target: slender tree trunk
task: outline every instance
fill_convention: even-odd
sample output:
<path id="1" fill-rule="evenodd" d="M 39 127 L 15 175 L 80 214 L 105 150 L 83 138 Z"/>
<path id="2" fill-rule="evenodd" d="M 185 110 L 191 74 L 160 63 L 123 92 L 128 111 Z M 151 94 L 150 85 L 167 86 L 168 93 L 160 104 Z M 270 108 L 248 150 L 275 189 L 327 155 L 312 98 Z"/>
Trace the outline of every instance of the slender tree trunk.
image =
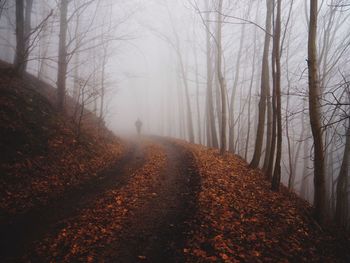
<path id="1" fill-rule="evenodd" d="M 285 118 L 286 124 L 286 137 L 287 141 L 288 157 L 289 174 L 288 183 L 288 189 L 291 190 L 293 189 L 294 185 L 294 171 L 292 153 L 291 142 L 290 138 L 289 129 L 289 122 L 288 113 L 290 101 L 290 97 L 289 93 L 290 89 L 290 84 L 288 84 L 288 90 L 286 107 L 285 114 L 286 114 Z"/>
<path id="2" fill-rule="evenodd" d="M 348 126 L 346 132 L 346 141 L 343 156 L 341 167 L 338 177 L 338 181 L 336 191 L 336 205 L 335 220 L 339 226 L 346 227 L 349 225 L 348 218 L 348 211 L 349 207 L 348 196 L 348 186 L 350 158 L 350 121 L 348 121 Z"/>
<path id="3" fill-rule="evenodd" d="M 104 122 L 105 108 L 105 102 L 104 104 L 105 98 L 105 79 L 106 77 L 105 70 L 107 62 L 107 47 L 103 47 L 103 52 L 102 65 L 101 76 L 101 88 L 100 107 L 100 111 L 99 115 L 100 123 Z"/>
<path id="4" fill-rule="evenodd" d="M 318 76 L 316 40 L 317 36 L 317 24 L 318 2 L 317 0 L 310 0 L 310 17 L 309 26 L 308 49 L 308 59 L 309 81 L 309 101 L 310 121 L 314 144 L 314 205 L 315 209 L 314 214 L 317 221 L 321 223 L 325 220 L 325 176 L 324 155 L 323 140 L 321 122 L 321 113 L 319 100 L 320 94 L 320 89 Z"/>
<path id="5" fill-rule="evenodd" d="M 76 52 L 74 55 L 74 76 L 73 95 L 73 99 L 76 100 L 77 96 L 77 94 L 79 94 L 80 85 L 79 84 L 79 72 L 80 56 L 79 52 Z M 81 40 L 79 36 L 80 26 L 80 17 L 78 16 L 76 17 L 75 30 L 75 49 L 78 49 L 79 44 Z"/>
<path id="6" fill-rule="evenodd" d="M 67 18 L 68 0 L 61 0 L 60 5 L 60 21 L 59 44 L 58 64 L 57 81 L 57 107 L 59 111 L 64 111 L 64 106 L 66 91 L 66 87 L 67 61 L 67 49 L 66 45 L 67 29 Z"/>
<path id="7" fill-rule="evenodd" d="M 216 128 L 215 123 L 214 111 L 213 100 L 213 93 L 212 89 L 213 81 L 213 72 L 211 58 L 211 38 L 209 30 L 209 28 L 207 28 L 206 33 L 206 48 L 207 54 L 206 58 L 207 68 L 207 100 L 208 120 L 207 119 L 208 127 L 209 128 L 207 134 L 211 138 L 208 138 L 208 143 L 211 142 L 210 146 L 215 148 L 219 147 Z M 210 17 L 210 15 L 208 11 L 206 14 L 206 20 L 209 21 Z M 208 2 L 208 1 L 205 2 L 207 10 L 209 9 Z"/>
<path id="8" fill-rule="evenodd" d="M 274 37 L 275 60 L 276 68 L 276 76 L 275 74 L 276 79 L 275 83 L 276 87 L 276 105 L 277 133 L 277 142 L 276 157 L 273 176 L 272 181 L 271 189 L 278 192 L 281 178 L 281 167 L 282 145 L 282 121 L 281 98 L 281 79 L 280 46 L 281 22 L 281 0 L 277 0 L 277 13 L 275 30 Z"/>
<path id="9" fill-rule="evenodd" d="M 330 142 L 332 139 L 327 140 L 327 136 L 326 134 L 325 144 L 325 148 L 326 146 L 327 148 L 326 143 L 331 143 L 327 152 L 326 153 L 326 157 L 327 161 L 325 161 L 326 173 L 328 175 L 326 178 L 326 199 L 327 197 L 326 204 L 326 213 L 330 215 L 334 215 L 334 208 L 332 211 L 332 202 L 333 202 L 332 198 L 334 195 L 332 196 L 332 192 L 334 192 L 333 188 L 334 188 L 333 176 L 334 174 L 334 158 L 335 144 Z"/>
<path id="10" fill-rule="evenodd" d="M 302 115 L 301 131 L 298 142 L 297 143 L 297 148 L 295 152 L 294 157 L 292 161 L 292 166 L 288 185 L 289 189 L 293 189 L 294 188 L 295 178 L 295 174 L 297 170 L 297 166 L 300 154 L 301 149 L 302 141 L 304 137 L 305 131 L 305 124 L 304 120 L 303 113 L 301 113 Z M 289 125 L 288 123 L 288 127 L 289 129 Z"/>
<path id="11" fill-rule="evenodd" d="M 206 138 L 207 146 L 209 147 L 213 147 L 213 145 L 211 133 L 211 122 L 209 110 L 209 96 L 208 89 L 207 87 L 206 94 L 206 118 L 205 122 L 206 134 Z"/>
<path id="12" fill-rule="evenodd" d="M 185 125 L 184 120 L 185 116 L 184 109 L 183 96 L 181 84 L 179 78 L 177 78 L 177 92 L 178 102 L 178 106 L 179 114 L 178 112 L 179 128 L 179 135 L 181 139 L 186 139 Z"/>
<path id="13" fill-rule="evenodd" d="M 269 65 L 268 61 L 269 53 L 271 24 L 272 6 L 272 0 L 266 0 L 266 5 L 267 9 L 265 26 L 266 30 L 264 44 L 264 48 L 262 61 L 261 84 L 259 107 L 258 124 L 253 157 L 249 167 L 256 168 L 259 166 L 263 141 L 265 121 L 266 105 L 266 101 L 267 89 L 269 89 Z"/>
<path id="14" fill-rule="evenodd" d="M 245 151 L 244 158 L 247 162 L 248 158 L 247 159 L 248 152 L 248 148 L 250 139 L 251 121 L 251 104 L 252 94 L 253 82 L 255 73 L 256 61 L 256 52 L 257 40 L 256 31 L 255 29 L 254 42 L 253 60 L 252 65 L 252 71 L 250 83 L 249 87 L 248 102 L 248 107 L 247 134 L 245 145 Z"/>
<path id="15" fill-rule="evenodd" d="M 271 144 L 269 152 L 269 158 L 268 156 L 269 161 L 265 175 L 269 180 L 272 180 L 274 168 L 275 158 L 276 145 L 277 139 L 276 140 L 277 134 L 277 129 L 276 131 L 277 125 L 277 116 L 276 91 L 276 65 L 275 60 L 276 62 L 276 55 L 274 47 L 272 51 L 271 62 L 272 74 L 273 86 L 271 100 L 272 117 L 271 138 Z"/>
<path id="16" fill-rule="evenodd" d="M 217 73 L 214 75 L 214 87 L 215 93 L 214 91 L 215 99 L 215 103 L 214 107 L 216 110 L 216 116 L 214 116 L 217 120 L 218 125 L 219 141 L 221 143 L 222 124 L 221 119 L 222 121 L 222 113 L 221 94 L 221 90 L 220 92 L 221 87 L 218 78 L 218 74 L 217 76 L 218 69 L 217 65 L 218 61 L 217 56 L 217 50 L 214 51 L 216 51 L 215 55 L 216 54 L 215 60 L 216 64 L 213 71 Z"/>
<path id="17" fill-rule="evenodd" d="M 25 56 L 25 41 L 24 20 L 24 0 L 16 0 L 16 48 L 14 64 L 15 71 L 20 75 L 22 76 L 25 70 L 24 66 Z"/>
<path id="18" fill-rule="evenodd" d="M 26 0 L 25 13 L 24 33 L 24 37 L 25 43 L 24 41 L 25 48 L 24 53 L 23 70 L 26 71 L 27 64 L 29 55 L 29 44 L 31 32 L 31 18 L 32 12 L 33 0 Z"/>
<path id="19" fill-rule="evenodd" d="M 194 135 L 193 126 L 192 115 L 191 104 L 190 100 L 189 89 L 187 81 L 187 77 L 183 63 L 181 55 L 179 49 L 178 50 L 178 54 L 180 62 L 180 68 L 183 80 L 184 87 L 185 89 L 185 94 L 186 106 L 187 111 L 186 112 L 187 126 L 189 138 L 190 143 L 194 143 Z"/>
<path id="20" fill-rule="evenodd" d="M 273 118 L 273 110 L 272 99 L 271 94 L 270 87 L 269 87 L 266 93 L 267 103 L 266 105 L 267 109 L 267 120 L 266 127 L 267 125 L 266 132 L 266 147 L 263 166 L 263 170 L 266 175 L 267 172 L 270 159 L 271 149 L 272 144 L 272 140 Z"/>
<path id="21" fill-rule="evenodd" d="M 240 73 L 241 63 L 242 52 L 245 35 L 245 24 L 244 24 L 241 29 L 240 40 L 239 49 L 238 51 L 235 69 L 234 81 L 231 94 L 229 112 L 229 151 L 233 153 L 234 153 L 234 125 L 235 121 L 234 116 L 234 105 L 235 95 L 237 88 Z"/>
<path id="22" fill-rule="evenodd" d="M 43 58 L 46 58 L 48 53 L 48 49 L 49 49 L 47 44 L 50 40 L 50 39 L 53 34 L 54 28 L 51 24 L 51 26 L 44 24 L 42 29 L 42 33 L 38 43 L 39 47 L 39 56 L 40 58 L 38 62 L 39 63 L 38 68 L 38 79 L 42 80 L 44 76 L 47 76 L 46 72 L 47 70 L 47 63 L 45 59 Z M 47 7 L 44 5 L 41 6 L 41 11 L 44 15 L 47 11 Z"/>
<path id="23" fill-rule="evenodd" d="M 217 60 L 218 58 L 217 69 L 218 79 L 220 87 L 221 101 L 221 136 L 220 153 L 223 154 L 226 150 L 226 126 L 227 118 L 226 97 L 227 99 L 226 92 L 226 83 L 222 70 L 222 48 L 221 44 L 222 26 L 222 16 L 221 14 L 222 10 L 223 0 L 219 0 L 219 5 L 218 9 L 219 11 L 218 16 L 217 31 L 218 29 L 217 36 L 218 36 L 217 43 L 218 41 L 217 50 Z"/>
<path id="24" fill-rule="evenodd" d="M 307 190 L 308 184 L 308 174 L 309 154 L 309 142 L 308 138 L 310 134 L 309 128 L 307 127 L 306 126 L 305 133 L 306 135 L 303 144 L 303 163 L 302 178 L 302 182 L 300 190 L 300 193 L 301 197 L 307 200 L 308 200 Z M 304 117 L 303 120 L 305 123 Z"/>
<path id="25" fill-rule="evenodd" d="M 194 48 L 195 67 L 195 71 L 196 89 L 196 99 L 197 117 L 198 141 L 199 144 L 202 144 L 201 137 L 202 137 L 201 130 L 201 116 L 200 112 L 199 93 L 200 88 L 198 76 L 198 62 L 196 48 Z"/>

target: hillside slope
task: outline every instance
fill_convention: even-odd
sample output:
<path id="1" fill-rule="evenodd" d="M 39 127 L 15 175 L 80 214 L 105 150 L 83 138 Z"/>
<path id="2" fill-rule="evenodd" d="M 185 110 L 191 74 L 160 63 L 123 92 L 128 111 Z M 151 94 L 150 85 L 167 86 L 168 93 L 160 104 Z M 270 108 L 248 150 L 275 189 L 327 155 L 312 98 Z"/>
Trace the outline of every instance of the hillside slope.
<path id="1" fill-rule="evenodd" d="M 112 135 L 105 127 L 96 128 L 99 124 L 97 119 L 91 112 L 86 119 L 86 124 L 78 140 L 76 132 L 76 126 L 68 114 L 63 115 L 56 112 L 52 104 L 54 100 L 49 95 L 54 93 L 54 88 L 28 75 L 23 79 L 18 79 L 7 65 L 1 63 L 0 74 L 0 197 L 0 223 L 17 214 L 23 213 L 31 208 L 45 203 L 52 198 L 56 198 L 62 192 L 96 176 L 98 172 L 114 163 L 121 155 L 123 148 L 119 140 Z M 68 98 L 67 107 L 72 107 L 72 102 Z"/>
<path id="2" fill-rule="evenodd" d="M 194 223 L 193 234 L 184 251 L 187 255 L 187 262 L 350 262 L 350 239 L 343 233 L 333 234 L 337 232 L 332 226 L 328 229 L 321 229 L 311 216 L 312 208 L 309 204 L 282 186 L 280 192 L 271 191 L 270 184 L 260 171 L 248 168 L 248 164 L 239 157 L 229 153 L 221 156 L 217 150 L 177 141 L 177 143 L 187 148 L 194 154 L 201 177 L 201 188 L 198 199 L 198 211 Z"/>

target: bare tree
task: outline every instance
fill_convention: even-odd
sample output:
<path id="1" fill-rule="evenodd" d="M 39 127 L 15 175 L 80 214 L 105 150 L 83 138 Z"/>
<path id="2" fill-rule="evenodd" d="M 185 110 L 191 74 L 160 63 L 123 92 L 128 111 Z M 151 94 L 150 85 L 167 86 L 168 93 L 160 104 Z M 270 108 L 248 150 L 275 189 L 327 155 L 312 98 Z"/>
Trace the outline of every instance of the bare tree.
<path id="1" fill-rule="evenodd" d="M 69 0 L 60 0 L 60 24 L 59 41 L 58 60 L 57 83 L 57 106 L 58 110 L 63 111 L 64 109 L 64 105 L 66 90 L 66 79 L 68 59 L 67 52 L 67 44 L 66 46 L 67 32 L 68 25 L 67 16 L 68 6 Z"/>
<path id="2" fill-rule="evenodd" d="M 217 65 L 217 71 L 218 79 L 220 87 L 221 101 L 221 134 L 220 136 L 221 140 L 220 149 L 220 153 L 223 154 L 226 150 L 226 139 L 227 141 L 226 134 L 227 112 L 227 108 L 226 97 L 227 99 L 226 90 L 226 81 L 223 74 L 222 67 L 222 32 L 222 14 L 221 16 L 222 10 L 223 0 L 219 0 L 218 6 L 218 10 L 217 35 L 217 60 L 218 58 Z"/>
<path id="3" fill-rule="evenodd" d="M 212 147 L 217 148 L 219 147 L 216 130 L 215 123 L 214 111 L 213 100 L 213 91 L 212 87 L 213 83 L 213 74 L 211 58 L 212 47 L 211 46 L 211 40 L 212 36 L 210 30 L 209 25 L 205 24 L 206 30 L 206 53 L 207 75 L 207 90 L 206 94 L 207 122 L 207 136 L 208 146 Z M 208 12 L 206 14 L 206 20 L 209 21 L 210 17 L 210 13 Z M 204 3 L 206 4 L 207 11 L 209 8 L 208 0 Z"/>
<path id="4" fill-rule="evenodd" d="M 245 34 L 245 24 L 244 24 L 241 29 L 240 41 L 235 68 L 234 83 L 233 83 L 231 95 L 229 107 L 229 151 L 234 153 L 235 149 L 234 144 L 234 129 L 235 129 L 234 125 L 235 121 L 234 114 L 234 105 L 235 95 L 239 78 L 240 73 L 241 63 L 242 51 L 244 42 Z"/>
<path id="5" fill-rule="evenodd" d="M 315 217 L 318 222 L 323 222 L 325 218 L 325 175 L 323 138 L 322 134 L 320 104 L 319 100 L 320 98 L 320 88 L 318 76 L 317 51 L 316 45 L 317 29 L 318 5 L 318 0 L 310 0 L 310 18 L 309 25 L 308 48 L 308 59 L 309 81 L 309 103 L 310 121 L 314 144 L 314 197 Z"/>
<path id="6" fill-rule="evenodd" d="M 348 220 L 348 211 L 349 207 L 348 192 L 349 173 L 350 157 L 350 120 L 349 118 L 345 135 L 346 139 L 344 150 L 341 167 L 339 172 L 337 185 L 336 198 L 336 203 L 335 220 L 340 226 L 347 227 L 349 223 Z"/>
<path id="7" fill-rule="evenodd" d="M 15 70 L 19 75 L 23 75 L 23 74 L 25 70 L 24 66 L 25 56 L 25 48 L 26 44 L 25 44 L 24 13 L 24 0 L 16 0 L 16 50 L 14 64 Z"/>
<path id="8" fill-rule="evenodd" d="M 277 133 L 277 141 L 276 158 L 274 167 L 274 171 L 272 181 L 272 186 L 271 184 L 272 190 L 278 191 L 279 187 L 281 178 L 281 169 L 282 145 L 282 121 L 281 98 L 281 61 L 280 63 L 281 55 L 280 45 L 281 25 L 281 0 L 277 0 L 277 10 L 275 28 L 273 43 L 274 61 L 276 70 L 274 83 L 276 106 Z"/>
<path id="9" fill-rule="evenodd" d="M 198 65 L 198 61 L 196 48 L 194 45 L 194 51 L 193 49 L 195 64 L 195 73 L 196 91 L 196 101 L 197 117 L 198 139 L 198 143 L 201 144 L 202 142 L 201 123 L 200 103 L 199 100 L 200 94 L 199 90 L 200 90 L 199 78 Z"/>
<path id="10" fill-rule="evenodd" d="M 265 30 L 265 35 L 263 55 L 262 61 L 261 80 L 259 107 L 258 124 L 256 136 L 254 153 L 250 166 L 252 168 L 258 168 L 261 156 L 263 140 L 265 122 L 266 106 L 266 101 L 267 91 L 270 87 L 269 80 L 269 66 L 268 59 L 269 55 L 271 23 L 272 11 L 272 0 L 266 0 L 266 5 L 267 9 L 266 13 Z"/>

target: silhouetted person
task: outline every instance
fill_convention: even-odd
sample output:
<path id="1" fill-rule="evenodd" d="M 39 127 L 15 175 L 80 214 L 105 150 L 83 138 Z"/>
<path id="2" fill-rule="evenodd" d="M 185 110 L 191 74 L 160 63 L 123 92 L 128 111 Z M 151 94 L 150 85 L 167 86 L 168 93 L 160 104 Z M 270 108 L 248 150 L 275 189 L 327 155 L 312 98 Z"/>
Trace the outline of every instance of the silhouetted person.
<path id="1" fill-rule="evenodd" d="M 136 128 L 138 135 L 140 135 L 142 126 L 142 123 L 139 118 L 138 118 L 136 122 L 135 123 Z"/>

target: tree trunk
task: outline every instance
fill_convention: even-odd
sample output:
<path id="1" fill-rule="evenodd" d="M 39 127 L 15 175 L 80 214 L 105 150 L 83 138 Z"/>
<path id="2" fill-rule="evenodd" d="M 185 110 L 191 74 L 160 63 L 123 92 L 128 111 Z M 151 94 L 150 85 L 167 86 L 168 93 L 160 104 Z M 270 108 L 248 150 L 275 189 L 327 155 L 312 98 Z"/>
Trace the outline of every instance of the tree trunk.
<path id="1" fill-rule="evenodd" d="M 105 112 L 105 80 L 106 76 L 105 72 L 107 61 L 107 47 L 104 46 L 103 49 L 103 54 L 102 63 L 101 68 L 102 66 L 101 73 L 101 90 L 100 105 L 99 109 L 100 107 L 99 119 L 100 123 L 102 123 L 104 122 Z"/>
<path id="2" fill-rule="evenodd" d="M 43 59 L 47 57 L 48 51 L 49 48 L 47 44 L 50 40 L 51 36 L 53 35 L 54 27 L 46 24 L 44 24 L 42 28 L 42 31 L 41 36 L 38 43 L 39 55 L 40 58 L 38 62 L 38 76 L 37 74 L 38 79 L 42 80 L 44 76 L 47 76 L 47 63 L 45 59 Z M 44 14 L 48 11 L 48 7 L 42 4 L 41 9 L 41 13 Z"/>
<path id="3" fill-rule="evenodd" d="M 305 133 L 306 133 L 305 138 L 303 145 L 303 162 L 302 179 L 302 183 L 300 189 L 300 193 L 301 197 L 307 200 L 309 199 L 308 194 L 308 190 L 307 192 L 308 186 L 308 175 L 309 155 L 309 142 L 308 137 L 310 133 L 309 129 L 307 127 Z"/>
<path id="4" fill-rule="evenodd" d="M 282 121 L 281 98 L 281 79 L 280 46 L 281 22 L 281 0 L 277 0 L 277 13 L 275 29 L 274 38 L 274 42 L 273 46 L 274 46 L 276 71 L 275 78 L 276 78 L 275 82 L 276 108 L 277 132 L 277 141 L 276 158 L 274 168 L 274 170 L 271 187 L 271 189 L 278 192 L 281 178 L 281 166 L 282 144 Z"/>
<path id="5" fill-rule="evenodd" d="M 15 71 L 21 76 L 22 76 L 25 70 L 24 68 L 25 54 L 25 42 L 24 21 L 24 0 L 16 0 L 16 48 L 14 64 Z"/>
<path id="6" fill-rule="evenodd" d="M 249 167 L 253 168 L 257 168 L 259 166 L 263 141 L 265 121 L 266 105 L 266 101 L 267 89 L 269 89 L 269 66 L 268 59 L 269 55 L 270 37 L 271 26 L 272 4 L 272 0 L 266 0 L 266 5 L 267 9 L 266 14 L 266 20 L 265 25 L 266 31 L 265 35 L 263 56 L 262 61 L 261 84 L 259 107 L 258 123 L 257 132 L 255 143 L 255 147 L 253 157 Z"/>
<path id="7" fill-rule="evenodd" d="M 218 148 L 218 141 L 216 128 L 215 123 L 214 111 L 213 100 L 213 93 L 212 89 L 213 79 L 213 72 L 211 58 L 211 45 L 209 28 L 207 28 L 206 33 L 206 48 L 207 54 L 206 58 L 207 68 L 207 102 L 208 118 L 207 122 L 208 128 L 207 136 L 211 137 L 207 139 L 209 144 L 210 141 L 210 147 Z M 210 17 L 210 15 L 208 11 L 206 14 L 206 20 L 209 21 Z M 208 1 L 205 2 L 207 10 L 209 8 L 208 5 Z"/>
<path id="8" fill-rule="evenodd" d="M 222 10 L 223 0 L 219 0 L 218 13 L 217 34 L 218 37 L 217 42 L 218 42 L 217 47 L 217 60 L 218 58 L 217 69 L 218 79 L 220 87 L 221 101 L 221 135 L 220 154 L 223 154 L 226 150 L 226 122 L 227 118 L 226 113 L 227 109 L 226 108 L 226 83 L 222 70 L 222 48 L 221 44 L 222 24 L 222 16 L 221 14 Z"/>
<path id="9" fill-rule="evenodd" d="M 309 25 L 308 48 L 308 59 L 309 81 L 309 101 L 310 121 L 314 144 L 314 205 L 315 209 L 314 214 L 316 220 L 321 223 L 325 220 L 325 177 L 324 154 L 321 121 L 321 115 L 319 99 L 320 95 L 320 89 L 318 77 L 317 56 L 316 42 L 317 28 L 317 9 L 318 4 L 317 0 L 310 0 L 310 18 Z"/>
<path id="10" fill-rule="evenodd" d="M 197 117 L 197 126 L 198 132 L 197 130 L 198 136 L 198 143 L 201 144 L 202 144 L 201 137 L 202 137 L 201 130 L 201 116 L 200 111 L 199 94 L 200 87 L 198 76 L 198 62 L 196 49 L 194 46 L 195 69 L 195 73 L 196 87 L 196 99 Z"/>
<path id="11" fill-rule="evenodd" d="M 190 101 L 189 90 L 187 81 L 187 77 L 183 63 L 181 55 L 179 52 L 180 52 L 178 48 L 178 52 L 181 74 L 182 72 L 182 77 L 184 85 L 185 91 L 186 108 L 187 110 L 186 112 L 187 126 L 189 138 L 189 142 L 194 143 L 194 135 L 192 117 L 191 103 Z"/>
<path id="12" fill-rule="evenodd" d="M 240 41 L 239 48 L 237 56 L 235 73 L 233 86 L 232 87 L 229 109 L 229 151 L 233 153 L 234 153 L 235 149 L 234 144 L 234 125 L 235 121 L 234 116 L 234 105 L 235 95 L 237 88 L 240 73 L 241 63 L 241 59 L 243 46 L 245 34 L 245 24 L 244 24 L 241 29 Z"/>
<path id="13" fill-rule="evenodd" d="M 33 0 L 26 0 L 25 13 L 24 33 L 24 42 L 25 48 L 24 53 L 23 70 L 26 71 L 27 64 L 29 55 L 29 48 L 30 50 L 29 44 L 31 33 L 31 18 L 32 12 Z"/>
<path id="14" fill-rule="evenodd" d="M 337 189 L 336 194 L 336 205 L 335 220 L 339 226 L 345 227 L 349 224 L 348 219 L 348 209 L 349 205 L 348 200 L 348 184 L 350 157 L 350 121 L 348 121 L 348 125 L 346 133 L 346 141 L 343 156 L 341 167 L 338 177 Z"/>
<path id="15" fill-rule="evenodd" d="M 263 168 L 262 168 L 265 174 L 266 174 L 268 169 L 270 159 L 272 140 L 273 118 L 272 100 L 271 95 L 270 86 L 267 90 L 266 94 L 267 106 L 266 104 L 267 109 L 267 113 L 266 134 L 266 144 L 264 160 L 263 164 Z"/>
<path id="16" fill-rule="evenodd" d="M 67 58 L 67 49 L 66 45 L 67 29 L 67 18 L 68 0 L 61 0 L 60 5 L 60 21 L 59 44 L 58 62 L 57 83 L 57 107 L 59 111 L 64 111 L 64 106 L 66 91 L 66 85 L 67 63 L 68 65 Z"/>
<path id="17" fill-rule="evenodd" d="M 256 65 L 257 37 L 257 33 L 255 28 L 254 37 L 254 49 L 253 54 L 252 71 L 250 83 L 249 87 L 248 102 L 248 108 L 247 127 L 247 135 L 245 145 L 245 149 L 244 158 L 247 162 L 248 160 L 248 148 L 250 139 L 251 121 L 251 105 L 252 93 L 254 78 Z"/>

